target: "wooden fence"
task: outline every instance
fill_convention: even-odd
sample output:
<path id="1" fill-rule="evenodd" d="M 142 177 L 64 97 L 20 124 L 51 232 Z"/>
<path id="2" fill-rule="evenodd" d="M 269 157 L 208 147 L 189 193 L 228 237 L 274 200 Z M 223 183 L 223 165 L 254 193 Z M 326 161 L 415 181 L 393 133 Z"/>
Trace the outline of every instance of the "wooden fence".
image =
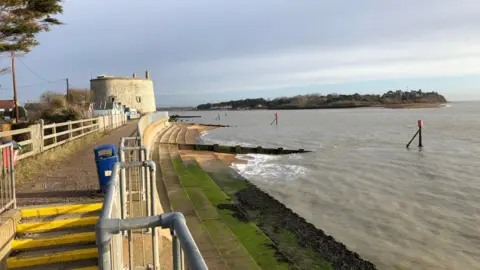
<path id="1" fill-rule="evenodd" d="M 42 119 L 38 124 L 32 125 L 26 128 L 17 130 L 0 132 L 0 138 L 11 138 L 23 147 L 16 160 L 20 160 L 29 157 L 82 137 L 95 132 L 114 129 L 126 124 L 126 117 L 123 113 L 117 115 L 107 115 L 94 118 L 50 124 L 45 125 Z"/>

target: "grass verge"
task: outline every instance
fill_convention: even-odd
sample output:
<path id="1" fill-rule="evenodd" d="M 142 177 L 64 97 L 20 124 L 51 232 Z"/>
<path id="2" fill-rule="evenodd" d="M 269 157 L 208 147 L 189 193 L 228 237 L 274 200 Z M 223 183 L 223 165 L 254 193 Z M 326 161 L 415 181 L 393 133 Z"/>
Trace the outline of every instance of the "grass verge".
<path id="1" fill-rule="evenodd" d="M 234 234 L 258 265 L 263 269 L 286 269 L 297 268 L 293 265 L 289 265 L 288 261 L 278 252 L 272 242 L 258 227 L 243 216 L 231 199 L 225 194 L 202 168 L 195 162 L 186 165 L 179 157 L 173 159 L 174 166 L 182 183 L 186 190 L 197 188 L 201 190 L 210 203 L 216 208 L 223 223 L 211 224 L 209 222 L 205 222 L 206 227 L 215 239 L 220 229 L 219 225 L 226 224 Z M 205 200 L 197 194 L 193 194 L 190 197 L 195 207 L 205 208 Z"/>
<path id="2" fill-rule="evenodd" d="M 18 161 L 15 170 L 15 180 L 18 185 L 30 180 L 38 174 L 55 167 L 58 166 L 58 162 L 65 159 L 83 148 L 90 143 L 103 137 L 109 133 L 109 130 L 104 132 L 96 132 L 77 139 L 59 146 L 37 155 Z"/>

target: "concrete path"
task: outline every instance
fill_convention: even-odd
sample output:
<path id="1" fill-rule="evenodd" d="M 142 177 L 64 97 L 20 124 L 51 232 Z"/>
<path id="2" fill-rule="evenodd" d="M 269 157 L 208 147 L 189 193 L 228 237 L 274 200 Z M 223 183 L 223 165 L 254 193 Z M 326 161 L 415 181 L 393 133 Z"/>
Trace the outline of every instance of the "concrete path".
<path id="1" fill-rule="evenodd" d="M 35 176 L 29 181 L 22 183 L 17 183 L 16 187 L 17 199 L 18 206 L 67 203 L 74 203 L 103 200 L 103 197 L 99 197 L 94 194 L 99 188 L 96 166 L 93 152 L 93 148 L 102 144 L 114 144 L 118 146 L 121 137 L 131 136 L 137 129 L 137 121 L 131 121 L 124 126 L 108 132 L 105 136 L 97 140 L 91 142 L 78 152 L 72 154 L 69 158 L 60 162 L 49 170 L 41 173 Z"/>

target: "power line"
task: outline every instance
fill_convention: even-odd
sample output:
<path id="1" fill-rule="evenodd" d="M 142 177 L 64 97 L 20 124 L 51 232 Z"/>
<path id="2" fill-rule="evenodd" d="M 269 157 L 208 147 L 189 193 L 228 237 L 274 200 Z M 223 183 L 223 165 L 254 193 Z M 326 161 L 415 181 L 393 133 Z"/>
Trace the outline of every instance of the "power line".
<path id="1" fill-rule="evenodd" d="M 21 59 L 22 58 L 17 58 L 17 60 L 19 60 L 30 72 L 38 77 L 42 80 L 49 83 L 52 81 L 47 80 L 41 76 L 37 73 L 35 72 L 24 63 Z"/>
<path id="2" fill-rule="evenodd" d="M 40 83 L 36 84 L 24 85 L 17 86 L 17 88 L 25 88 L 44 85 L 55 83 L 57 83 L 63 81 L 65 81 L 65 79 L 61 79 L 59 80 L 53 81 Z M 0 88 L 0 90 L 5 90 L 10 89 L 12 88 Z"/>

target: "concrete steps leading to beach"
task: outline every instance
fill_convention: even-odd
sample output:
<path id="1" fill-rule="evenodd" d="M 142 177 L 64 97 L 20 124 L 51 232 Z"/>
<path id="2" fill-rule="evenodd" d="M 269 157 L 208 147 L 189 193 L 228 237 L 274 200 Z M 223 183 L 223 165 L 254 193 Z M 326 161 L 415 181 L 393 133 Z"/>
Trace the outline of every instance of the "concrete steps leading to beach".
<path id="1" fill-rule="evenodd" d="M 210 235 L 201 220 L 197 215 L 193 204 L 183 187 L 178 177 L 174 167 L 170 153 L 170 145 L 157 144 L 158 148 L 154 150 L 157 151 L 159 160 L 160 170 L 162 174 L 164 188 L 172 211 L 182 212 L 186 219 L 187 224 L 199 248 L 201 253 L 210 269 L 230 269 L 221 255 L 218 247 L 214 244 Z"/>
<path id="2" fill-rule="evenodd" d="M 197 143 L 197 139 L 201 133 L 198 126 L 196 125 L 176 124 L 174 123 L 169 126 L 161 131 L 157 136 L 156 142 L 167 144 L 193 144 Z"/>

